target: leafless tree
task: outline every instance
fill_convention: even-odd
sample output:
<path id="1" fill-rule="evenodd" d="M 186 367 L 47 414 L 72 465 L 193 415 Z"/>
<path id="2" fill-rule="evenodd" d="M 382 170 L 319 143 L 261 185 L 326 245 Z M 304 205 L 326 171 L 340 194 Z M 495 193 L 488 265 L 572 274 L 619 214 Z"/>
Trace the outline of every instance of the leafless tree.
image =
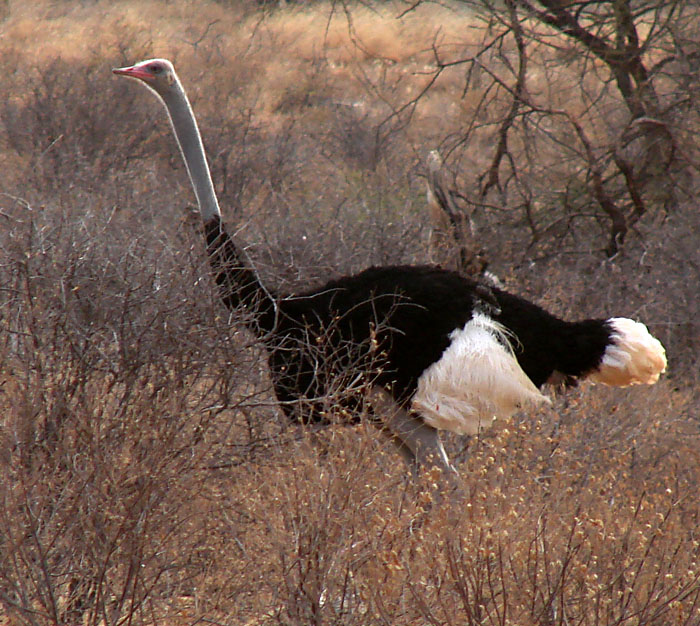
<path id="1" fill-rule="evenodd" d="M 607 241 L 600 247 L 609 258 L 617 254 L 631 229 L 649 213 L 673 210 L 684 193 L 685 175 L 695 170 L 694 147 L 684 138 L 697 115 L 693 94 L 697 87 L 694 77 L 700 49 L 692 33 L 699 16 L 696 4 L 679 1 L 656 3 L 616 0 L 596 2 L 553 0 L 482 0 L 459 3 L 457 11 L 472 11 L 484 24 L 482 41 L 470 53 L 456 56 L 436 39 L 433 49 L 433 71 L 426 88 L 394 112 L 396 118 L 413 113 L 441 75 L 460 71 L 471 114 L 458 132 L 446 140 L 448 159 L 466 172 L 478 171 L 474 184 L 465 191 L 475 207 L 507 207 L 529 226 L 533 242 L 565 237 L 584 224 Z M 421 2 L 410 5 L 409 11 L 417 9 Z M 486 150 L 474 149 L 479 145 L 488 145 Z"/>

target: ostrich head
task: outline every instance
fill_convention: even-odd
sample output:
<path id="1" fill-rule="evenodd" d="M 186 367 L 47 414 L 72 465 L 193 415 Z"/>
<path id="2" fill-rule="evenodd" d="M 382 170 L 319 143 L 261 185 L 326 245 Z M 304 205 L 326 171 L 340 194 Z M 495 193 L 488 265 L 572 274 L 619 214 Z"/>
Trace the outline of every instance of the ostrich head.
<path id="1" fill-rule="evenodd" d="M 165 59 L 149 59 L 128 67 L 112 69 L 114 74 L 137 79 L 159 97 L 166 108 L 192 184 L 199 206 L 201 215 L 205 223 L 220 218 L 220 212 L 204 149 L 195 118 L 188 99 L 171 62 Z"/>
<path id="2" fill-rule="evenodd" d="M 114 74 L 121 75 L 141 80 L 145 84 L 161 96 L 165 95 L 178 80 L 173 66 L 171 62 L 165 59 L 149 59 L 129 67 L 117 68 L 113 69 Z"/>

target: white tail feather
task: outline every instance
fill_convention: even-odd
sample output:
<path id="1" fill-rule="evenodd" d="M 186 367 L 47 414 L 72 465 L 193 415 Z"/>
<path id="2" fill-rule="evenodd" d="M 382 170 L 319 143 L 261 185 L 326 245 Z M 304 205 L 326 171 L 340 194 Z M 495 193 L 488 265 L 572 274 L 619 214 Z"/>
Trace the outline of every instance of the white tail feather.
<path id="1" fill-rule="evenodd" d="M 608 321 L 613 330 L 611 337 L 612 341 L 607 347 L 600 364 L 588 377 L 591 381 L 622 387 L 637 384 L 654 384 L 665 370 L 667 363 L 665 351 L 660 341 L 651 335 L 644 324 L 625 318 L 613 318 Z"/>
<path id="2" fill-rule="evenodd" d="M 419 379 L 417 389 L 412 402 L 412 409 L 420 413 L 426 423 L 436 428 L 448 430 L 461 434 L 477 434 L 480 429 L 489 427 L 495 419 L 509 417 L 524 404 L 548 402 L 548 398 L 541 394 L 519 365 L 508 342 L 508 332 L 504 327 L 482 314 L 476 314 L 463 328 L 453 331 L 450 336 L 452 341 L 439 360 L 425 370 Z"/>

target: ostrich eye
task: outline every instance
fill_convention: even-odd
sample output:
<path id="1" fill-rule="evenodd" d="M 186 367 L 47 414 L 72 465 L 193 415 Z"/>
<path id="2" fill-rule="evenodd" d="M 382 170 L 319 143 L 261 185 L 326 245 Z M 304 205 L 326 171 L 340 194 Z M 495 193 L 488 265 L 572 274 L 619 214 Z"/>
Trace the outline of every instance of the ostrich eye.
<path id="1" fill-rule="evenodd" d="M 148 68 L 155 74 L 160 74 L 163 70 L 162 66 L 155 64 L 153 65 L 152 65 Z"/>

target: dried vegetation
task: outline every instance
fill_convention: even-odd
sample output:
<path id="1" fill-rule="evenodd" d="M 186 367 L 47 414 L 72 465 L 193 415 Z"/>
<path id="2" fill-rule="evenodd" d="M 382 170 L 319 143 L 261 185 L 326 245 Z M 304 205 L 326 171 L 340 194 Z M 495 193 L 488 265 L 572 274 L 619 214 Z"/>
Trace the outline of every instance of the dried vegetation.
<path id="1" fill-rule="evenodd" d="M 400 460 L 370 426 L 334 427 L 315 433 L 300 431 L 282 420 L 271 395 L 263 357 L 249 335 L 215 302 L 197 229 L 186 210 L 193 200 L 161 110 L 137 87 L 111 77 L 108 68 L 152 55 L 176 60 L 197 108 L 226 215 L 267 280 L 284 289 L 373 263 L 420 262 L 429 257 L 422 159 L 430 148 L 476 114 L 488 129 L 489 109 L 462 95 L 463 78 L 445 72 L 410 120 L 390 114 L 425 86 L 436 42 L 447 56 L 478 46 L 482 36 L 476 16 L 434 5 L 397 20 L 397 7 L 355 7 L 350 28 L 343 7 L 320 4 L 265 13 L 245 2 L 54 2 L 10 3 L 0 28 L 4 70 L 0 82 L 0 523 L 0 622 L 26 625 L 207 624 L 352 624 L 647 625 L 700 625 L 700 397 L 698 393 L 698 217 L 688 205 L 641 223 L 619 258 L 602 262 L 594 226 L 528 239 L 528 225 L 498 207 L 480 217 L 480 234 L 495 269 L 509 286 L 569 316 L 614 312 L 644 319 L 669 347 L 671 372 L 654 388 L 622 390 L 583 387 L 555 397 L 553 407 L 503 423 L 477 439 L 448 441 L 465 481 L 458 505 L 440 496 L 441 476 L 431 474 L 412 485 Z M 473 138 L 473 170 L 486 168 L 486 132 Z M 559 170 L 549 171 L 554 189 Z"/>

